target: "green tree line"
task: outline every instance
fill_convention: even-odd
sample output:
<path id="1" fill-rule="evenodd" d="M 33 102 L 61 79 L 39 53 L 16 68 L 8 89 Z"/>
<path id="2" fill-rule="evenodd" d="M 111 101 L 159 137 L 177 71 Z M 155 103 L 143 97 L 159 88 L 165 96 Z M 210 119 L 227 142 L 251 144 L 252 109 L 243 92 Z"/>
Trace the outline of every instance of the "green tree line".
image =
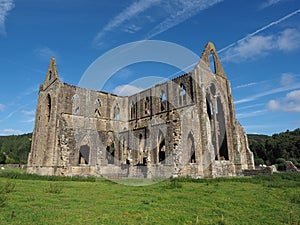
<path id="1" fill-rule="evenodd" d="M 273 134 L 272 136 L 252 134 L 248 135 L 249 146 L 251 150 L 254 154 L 255 162 L 256 165 L 263 164 L 269 165 L 274 164 L 281 164 L 287 160 L 291 161 L 298 167 L 300 167 L 300 130 L 299 128 L 292 131 L 288 131 L 277 134 Z"/>
<path id="2" fill-rule="evenodd" d="M 288 130 L 284 132 L 270 136 L 264 135 L 252 134 L 248 134 L 249 147 L 254 154 L 255 162 L 256 165 L 263 164 L 269 165 L 274 164 L 280 164 L 286 160 L 292 161 L 296 166 L 300 167 L 300 128 L 293 131 Z M 31 142 L 32 132 L 27 134 L 19 135 L 4 136 L 0 136 L 0 163 L 6 163 L 27 164 L 27 158 L 31 148 Z"/>
<path id="3" fill-rule="evenodd" d="M 26 164 L 27 162 L 28 153 L 30 152 L 31 147 L 31 143 L 32 133 L 27 133 L 29 134 L 18 135 L 4 136 L 0 136 L 0 164 L 5 164 L 3 163 L 10 164 Z"/>

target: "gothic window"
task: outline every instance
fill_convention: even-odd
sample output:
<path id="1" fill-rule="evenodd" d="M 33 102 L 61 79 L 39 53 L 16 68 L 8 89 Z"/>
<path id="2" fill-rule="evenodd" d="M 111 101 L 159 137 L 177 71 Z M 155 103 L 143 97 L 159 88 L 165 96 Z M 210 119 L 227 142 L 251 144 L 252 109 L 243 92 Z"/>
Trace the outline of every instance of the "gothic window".
<path id="1" fill-rule="evenodd" d="M 90 148 L 88 145 L 82 145 L 81 147 L 80 145 L 79 158 L 79 164 L 89 164 L 89 160 Z"/>
<path id="2" fill-rule="evenodd" d="M 112 145 L 106 147 L 106 157 L 108 164 L 114 164 L 114 156 L 115 150 L 114 143 L 110 144 Z"/>
<path id="3" fill-rule="evenodd" d="M 114 111 L 113 118 L 116 120 L 120 120 L 120 109 L 117 103 L 115 107 L 114 106 Z"/>
<path id="4" fill-rule="evenodd" d="M 184 84 L 180 84 L 179 97 L 179 105 L 181 105 L 185 104 L 186 94 L 186 88 Z"/>
<path id="5" fill-rule="evenodd" d="M 135 103 L 132 102 L 131 104 L 130 111 L 130 118 L 133 119 L 135 118 L 135 114 L 136 110 L 135 107 Z"/>
<path id="6" fill-rule="evenodd" d="M 192 134 L 193 133 L 189 133 L 188 138 L 188 148 L 190 159 L 189 158 L 190 162 L 191 163 L 196 163 L 195 151 L 194 138 Z"/>
<path id="7" fill-rule="evenodd" d="M 50 121 L 51 113 L 51 98 L 49 94 L 47 96 L 47 115 L 48 123 Z"/>
<path id="8" fill-rule="evenodd" d="M 79 112 L 79 106 L 77 106 L 74 111 L 75 114 L 78 114 Z"/>
<path id="9" fill-rule="evenodd" d="M 76 93 L 74 96 L 73 94 L 72 101 L 74 102 L 78 102 L 79 98 L 79 97 Z"/>
<path id="10" fill-rule="evenodd" d="M 212 50 L 210 53 L 209 60 L 210 64 L 210 68 L 211 72 L 216 73 L 216 67 L 213 52 L 212 54 Z"/>
<path id="11" fill-rule="evenodd" d="M 166 151 L 165 140 L 163 133 L 160 131 L 159 130 L 158 141 L 158 157 L 159 157 L 158 161 L 163 164 L 165 164 Z"/>
<path id="12" fill-rule="evenodd" d="M 148 115 L 150 114 L 149 104 L 150 105 L 149 97 L 146 97 L 145 100 L 145 114 Z"/>
<path id="13" fill-rule="evenodd" d="M 182 96 L 186 95 L 186 88 L 184 84 L 180 84 L 180 94 L 179 92 L 180 96 Z"/>
<path id="14" fill-rule="evenodd" d="M 160 98 L 161 107 L 161 111 L 165 111 L 166 109 L 166 102 L 167 98 L 165 93 L 166 92 L 162 91 L 161 100 Z"/>
<path id="15" fill-rule="evenodd" d="M 95 101 L 95 115 L 96 117 L 100 117 L 101 115 L 101 102 L 99 98 L 98 97 Z"/>
<path id="16" fill-rule="evenodd" d="M 49 74 L 49 81 L 52 82 L 52 71 L 50 69 Z"/>

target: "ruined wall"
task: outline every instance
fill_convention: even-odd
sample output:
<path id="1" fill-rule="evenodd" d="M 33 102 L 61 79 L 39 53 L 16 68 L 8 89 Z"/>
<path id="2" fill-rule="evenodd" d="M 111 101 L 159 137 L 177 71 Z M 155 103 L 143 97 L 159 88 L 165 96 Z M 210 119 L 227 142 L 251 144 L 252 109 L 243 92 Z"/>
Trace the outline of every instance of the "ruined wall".
<path id="1" fill-rule="evenodd" d="M 40 88 L 36 113 L 36 118 L 31 151 L 28 162 L 28 172 L 33 173 L 55 175 L 61 175 L 141 177 L 190 176 L 197 178 L 240 175 L 243 169 L 253 169 L 253 153 L 248 148 L 247 138 L 243 129 L 236 120 L 230 86 L 213 45 L 208 43 L 197 66 L 191 72 L 178 77 L 128 97 L 123 97 L 104 92 L 85 89 L 60 82 L 56 66 L 55 60 L 51 59 L 44 84 Z M 209 57 L 213 59 L 213 67 L 211 70 Z"/>

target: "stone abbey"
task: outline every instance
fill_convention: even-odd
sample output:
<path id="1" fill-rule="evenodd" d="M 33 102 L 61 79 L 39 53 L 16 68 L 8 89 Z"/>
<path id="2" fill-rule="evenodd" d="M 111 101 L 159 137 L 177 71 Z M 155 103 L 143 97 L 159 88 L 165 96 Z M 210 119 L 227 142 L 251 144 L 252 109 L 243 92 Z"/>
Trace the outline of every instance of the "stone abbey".
<path id="1" fill-rule="evenodd" d="M 232 176 L 241 175 L 243 170 L 254 169 L 253 153 L 249 150 L 247 138 L 244 130 L 236 118 L 230 86 L 213 44 L 209 42 L 206 46 L 198 63 L 191 72 L 152 87 L 130 96 L 120 96 L 100 91 L 91 90 L 67 84 L 60 81 L 55 59 L 51 59 L 44 83 L 40 87 L 38 99 L 31 151 L 28 158 L 28 172 L 44 175 L 70 176 L 139 177 L 151 178 L 156 177 L 189 176 L 194 178 Z M 211 70 L 210 56 L 213 60 L 214 66 Z"/>

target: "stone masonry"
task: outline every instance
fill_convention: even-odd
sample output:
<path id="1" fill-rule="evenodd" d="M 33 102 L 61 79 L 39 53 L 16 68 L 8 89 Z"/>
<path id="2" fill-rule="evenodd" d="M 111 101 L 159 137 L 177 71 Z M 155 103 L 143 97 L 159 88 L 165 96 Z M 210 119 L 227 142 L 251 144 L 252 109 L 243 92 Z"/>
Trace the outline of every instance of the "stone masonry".
<path id="1" fill-rule="evenodd" d="M 149 178 L 179 176 L 190 176 L 195 178 L 229 176 L 241 175 L 243 170 L 254 169 L 253 155 L 248 146 L 247 137 L 243 128 L 236 119 L 230 86 L 213 44 L 209 42 L 205 48 L 199 62 L 192 71 L 168 81 L 154 86 L 131 96 L 119 96 L 101 91 L 96 91 L 70 85 L 60 81 L 55 59 L 51 59 L 44 83 L 40 87 L 38 99 L 31 151 L 28 158 L 28 172 L 44 175 L 73 176 L 143 177 Z M 214 64 L 211 70 L 211 58 Z"/>

